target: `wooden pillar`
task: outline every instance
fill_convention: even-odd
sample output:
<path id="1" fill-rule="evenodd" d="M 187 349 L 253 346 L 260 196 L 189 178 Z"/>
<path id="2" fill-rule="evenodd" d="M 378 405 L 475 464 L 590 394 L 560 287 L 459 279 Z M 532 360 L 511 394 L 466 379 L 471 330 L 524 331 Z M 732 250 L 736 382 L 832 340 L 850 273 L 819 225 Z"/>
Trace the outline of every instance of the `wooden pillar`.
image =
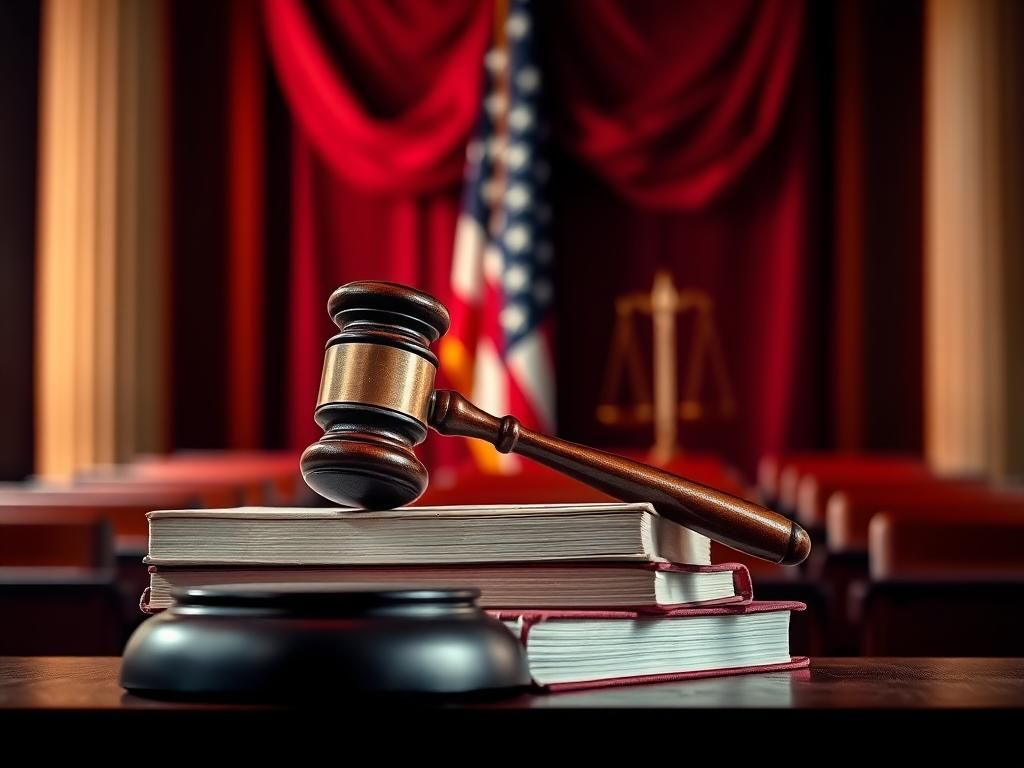
<path id="1" fill-rule="evenodd" d="M 1024 474 L 1024 406 L 1022 281 L 1022 158 L 1019 144 L 1024 131 L 1021 115 L 1023 12 L 1017 0 L 930 0 L 926 9 L 925 312 L 926 340 L 926 444 L 928 457 L 937 470 L 953 474 L 980 473 L 996 478 Z"/>
<path id="2" fill-rule="evenodd" d="M 135 453 L 163 447 L 165 315 L 163 188 L 164 172 L 162 10 L 157 0 L 47 0 L 42 17 L 36 362 L 37 413 L 36 473 L 50 479 L 69 478 L 79 469 L 129 460 Z"/>

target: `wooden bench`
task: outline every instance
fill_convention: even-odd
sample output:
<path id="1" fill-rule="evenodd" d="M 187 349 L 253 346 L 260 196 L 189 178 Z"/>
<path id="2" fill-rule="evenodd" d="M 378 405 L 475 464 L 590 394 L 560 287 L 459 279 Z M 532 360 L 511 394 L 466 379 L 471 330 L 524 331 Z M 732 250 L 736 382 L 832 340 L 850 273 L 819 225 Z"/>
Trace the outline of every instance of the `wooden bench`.
<path id="1" fill-rule="evenodd" d="M 7 519 L 0 509 L 0 615 L 3 629 L 0 633 L 0 655 L 103 655 L 119 653 L 124 641 L 121 605 L 115 579 L 112 529 L 106 520 L 81 520 L 73 513 L 59 517 L 48 515 L 46 520 Z"/>
<path id="2" fill-rule="evenodd" d="M 843 654 L 857 652 L 860 644 L 860 617 L 859 600 L 851 598 L 851 589 L 862 594 L 868 577 L 868 530 L 871 519 L 886 509 L 890 514 L 911 515 L 919 514 L 928 517 L 967 517 L 977 508 L 1024 507 L 1024 496 L 1018 498 L 987 485 L 942 481 L 917 485 L 852 487 L 833 495 L 828 502 L 826 513 L 826 539 L 822 554 L 814 559 L 809 569 L 810 576 L 826 584 L 832 596 L 831 635 L 831 652 Z"/>
<path id="3" fill-rule="evenodd" d="M 193 481 L 235 483 L 245 486 L 255 483 L 263 486 L 262 503 L 277 505 L 292 505 L 306 500 L 307 489 L 302 479 L 299 464 L 300 455 L 292 452 L 236 452 L 198 451 L 176 453 L 168 455 L 148 455 L 140 457 L 126 468 L 128 476 L 156 481 L 189 482 Z"/>
<path id="4" fill-rule="evenodd" d="M 902 488 L 915 489 L 948 484 L 955 482 L 935 475 L 923 464 L 894 465 L 863 466 L 854 469 L 843 467 L 815 469 L 804 472 L 797 482 L 793 509 L 796 518 L 807 528 L 824 534 L 828 501 L 836 493 L 864 488 L 873 489 L 880 495 L 893 490 L 897 495 Z"/>
<path id="5" fill-rule="evenodd" d="M 1024 513 L 1017 509 L 977 505 L 968 511 L 946 512 L 894 513 L 883 511 L 873 517 L 869 525 L 869 569 L 871 580 L 863 596 L 863 652 L 870 655 L 999 656 L 1019 654 L 1024 640 Z"/>
<path id="6" fill-rule="evenodd" d="M 927 473 L 927 468 L 920 458 L 908 455 L 825 453 L 767 456 L 761 459 L 758 469 L 758 482 L 761 494 L 780 512 L 792 516 L 796 514 L 799 485 L 801 478 L 809 474 L 851 478 L 860 478 L 888 476 L 899 476 L 903 477 Z"/>
<path id="7" fill-rule="evenodd" d="M 55 567 L 107 570 L 112 569 L 115 563 L 112 530 L 108 521 L 102 519 L 82 520 L 73 515 L 49 516 L 47 520 L 29 519 L 19 515 L 15 520 L 7 519 L 0 508 L 0 568 Z"/>
<path id="8" fill-rule="evenodd" d="M 120 596 L 110 573 L 88 571 L 71 574 L 66 571 L 46 573 L 17 569 L 16 573 L 0 569 L 0 614 L 3 618 L 3 629 L 0 633 L 0 656 L 73 656 L 118 655 L 123 648 L 125 639 Z"/>
<path id="9" fill-rule="evenodd" d="M 1024 492 L 1004 489 L 981 483 L 940 482 L 896 487 L 874 485 L 848 488 L 833 494 L 827 503 L 825 516 L 827 549 L 830 554 L 866 554 L 868 550 L 868 536 L 870 521 L 884 509 L 893 514 L 925 514 L 934 511 L 944 516 L 961 511 L 967 514 L 976 506 L 989 507 L 1024 508 Z"/>
<path id="10" fill-rule="evenodd" d="M 155 509 L 170 509 L 197 506 L 195 497 L 190 492 L 159 490 L 154 489 L 86 487 L 77 489 L 4 491 L 0 492 L 0 508 L 9 519 L 14 515 L 20 515 L 23 520 L 44 519 L 57 520 L 72 512 L 82 522 L 101 518 L 110 522 L 116 538 L 148 536 L 147 513 Z"/>
<path id="11" fill-rule="evenodd" d="M 179 494 L 195 499 L 194 507 L 221 508 L 253 505 L 258 506 L 268 503 L 268 489 L 265 482 L 257 480 L 228 480 L 204 478 L 173 479 L 161 479 L 135 475 L 128 469 L 86 475 L 76 478 L 74 490 L 100 493 Z"/>
<path id="12" fill-rule="evenodd" d="M 113 561 L 108 569 L 120 606 L 120 613 L 125 627 L 129 629 L 139 623 L 138 598 L 150 581 L 143 559 L 147 548 L 148 530 L 147 513 L 153 509 L 187 507 L 195 506 L 192 498 L 178 494 L 98 491 L 91 489 L 84 491 L 23 491 L 15 493 L 8 490 L 0 493 L 0 523 L 27 525 L 52 525 L 73 522 L 81 526 L 104 525 L 111 531 L 113 539 Z"/>

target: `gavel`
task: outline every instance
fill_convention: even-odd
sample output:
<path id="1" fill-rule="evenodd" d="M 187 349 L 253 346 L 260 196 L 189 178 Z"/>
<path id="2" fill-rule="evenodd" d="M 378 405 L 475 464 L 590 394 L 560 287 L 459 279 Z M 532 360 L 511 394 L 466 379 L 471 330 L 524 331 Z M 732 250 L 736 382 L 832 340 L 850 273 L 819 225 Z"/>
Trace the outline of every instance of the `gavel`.
<path id="1" fill-rule="evenodd" d="M 411 504 L 426 490 L 429 474 L 412 449 L 427 437 L 428 426 L 440 433 L 489 441 L 498 451 L 527 457 L 625 502 L 650 502 L 660 515 L 740 551 L 765 560 L 791 565 L 805 561 L 812 546 L 806 531 L 791 520 L 751 502 L 642 463 L 529 430 L 512 416 L 497 417 L 483 411 L 454 391 L 433 389 L 438 361 L 430 346 L 449 330 L 450 316 L 443 304 L 428 294 L 396 283 L 365 281 L 342 285 L 329 296 L 328 313 L 340 331 L 327 342 L 323 372 L 314 418 L 325 434 L 305 450 L 299 463 L 306 483 L 321 496 L 342 506 L 372 510 L 390 509 Z"/>

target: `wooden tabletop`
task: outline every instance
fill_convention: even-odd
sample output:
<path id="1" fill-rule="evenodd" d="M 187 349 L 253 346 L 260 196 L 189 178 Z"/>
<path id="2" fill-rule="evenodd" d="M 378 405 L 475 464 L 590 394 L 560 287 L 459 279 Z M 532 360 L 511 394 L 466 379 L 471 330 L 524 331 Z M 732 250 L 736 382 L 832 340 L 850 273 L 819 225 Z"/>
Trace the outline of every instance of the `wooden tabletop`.
<path id="1" fill-rule="evenodd" d="M 506 701 L 473 707 L 511 709 L 614 708 L 863 709 L 1024 708 L 1024 659 L 821 658 L 813 660 L 810 669 L 787 672 L 744 675 L 662 684 L 632 686 L 545 695 L 522 695 Z M 150 700 L 129 694 L 118 685 L 120 659 L 116 657 L 0 657 L 0 709 L 9 711 L 155 711 L 216 710 L 254 711 L 258 708 L 236 705 L 225 707 Z M 340 704 L 345 700 L 340 690 L 333 698 Z"/>
<path id="2" fill-rule="evenodd" d="M 127 758 L 178 744 L 193 755 L 240 764 L 251 755 L 257 764 L 265 764 L 269 748 L 313 759 L 327 749 L 346 754 L 352 742 L 371 750 L 370 757 L 442 757 L 446 766 L 459 754 L 474 760 L 515 756 L 544 755 L 546 762 L 564 759 L 575 766 L 591 755 L 606 764 L 684 755 L 692 762 L 721 763 L 724 754 L 733 764 L 763 762 L 766 750 L 790 763 L 811 755 L 843 756 L 845 763 L 870 765 L 896 748 L 910 753 L 917 764 L 933 754 L 941 760 L 961 744 L 981 761 L 1016 749 L 1024 702 L 1024 659 L 946 658 L 818 658 L 806 670 L 566 693 L 523 695 L 501 701 L 415 706 L 390 699 L 370 701 L 331 689 L 329 681 L 322 681 L 325 696 L 289 709 L 150 700 L 129 694 L 118 685 L 119 657 L 25 657 L 0 659 L 0 758 L 17 743 L 37 755 L 63 753 L 77 759 L 87 750 L 100 757 Z"/>
<path id="3" fill-rule="evenodd" d="M 481 757 L 479 743 L 497 754 L 543 751 L 549 760 L 563 756 L 577 765 L 588 752 L 605 763 L 663 756 L 685 754 L 692 760 L 720 762 L 724 751 L 733 762 L 761 761 L 770 743 L 772 751 L 784 748 L 787 762 L 812 754 L 833 755 L 842 752 L 844 759 L 869 764 L 878 759 L 880 746 L 903 744 L 918 762 L 931 753 L 942 759 L 953 745 L 962 744 L 976 755 L 1016 748 L 1024 700 L 1024 658 L 817 658 L 804 670 L 567 693 L 519 695 L 508 700 L 418 707 L 388 699 L 373 701 L 345 695 L 322 680 L 326 696 L 289 709 L 150 700 L 129 694 L 118 685 L 119 657 L 0 657 L 0 756 L 17 741 L 37 754 L 66 752 L 77 759 L 89 743 L 94 755 L 114 757 L 146 754 L 156 746 L 185 739 L 211 761 L 222 755 L 238 765 L 246 755 L 265 762 L 270 744 L 294 756 L 308 750 L 311 759 L 328 744 L 367 743 L 378 756 L 421 758 L 425 755 Z"/>

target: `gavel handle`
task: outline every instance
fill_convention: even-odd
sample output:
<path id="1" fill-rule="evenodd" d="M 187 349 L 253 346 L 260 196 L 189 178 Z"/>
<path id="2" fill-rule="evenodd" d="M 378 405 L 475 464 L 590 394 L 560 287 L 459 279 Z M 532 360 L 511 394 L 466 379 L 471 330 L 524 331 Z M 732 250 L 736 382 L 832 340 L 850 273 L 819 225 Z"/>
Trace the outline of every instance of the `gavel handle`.
<path id="1" fill-rule="evenodd" d="M 662 516 L 747 554 L 773 562 L 794 565 L 804 561 L 812 548 L 805 530 L 787 518 L 747 501 L 635 461 L 528 430 L 511 415 L 499 418 L 482 411 L 456 392 L 440 389 L 432 394 L 429 424 L 441 434 L 477 438 L 491 443 L 502 453 L 514 453 L 528 457 L 623 501 L 632 502 L 651 502 Z"/>

